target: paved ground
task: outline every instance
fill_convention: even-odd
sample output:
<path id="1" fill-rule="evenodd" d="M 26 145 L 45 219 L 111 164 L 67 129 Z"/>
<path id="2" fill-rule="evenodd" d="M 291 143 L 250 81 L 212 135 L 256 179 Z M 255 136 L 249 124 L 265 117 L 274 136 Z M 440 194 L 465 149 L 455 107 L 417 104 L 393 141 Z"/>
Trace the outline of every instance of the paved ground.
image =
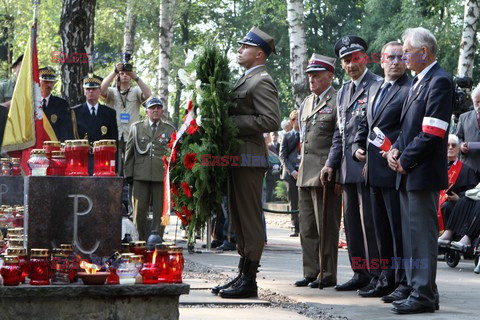
<path id="1" fill-rule="evenodd" d="M 449 268 L 444 261 L 438 261 L 437 283 L 440 295 L 440 311 L 430 314 L 400 316 L 390 312 L 391 305 L 383 303 L 377 298 L 361 298 L 354 292 L 338 292 L 331 288 L 323 289 L 299 288 L 292 286 L 294 282 L 302 277 L 302 265 L 299 238 L 289 238 L 289 230 L 268 227 L 268 244 L 265 249 L 262 259 L 258 282 L 259 287 L 270 290 L 276 293 L 321 309 L 329 313 L 351 319 L 420 319 L 453 319 L 458 320 L 479 318 L 478 298 L 480 291 L 480 275 L 473 273 L 474 264 L 472 260 L 463 261 L 455 268 Z M 262 306 L 268 302 L 252 299 L 247 299 L 241 303 L 253 303 L 253 304 L 233 309 L 229 306 L 224 304 L 232 301 L 219 298 L 210 294 L 208 288 L 216 284 L 200 279 L 190 280 L 192 288 L 190 295 L 181 297 L 180 320 L 199 319 L 219 319 L 223 320 L 238 319 L 252 319 L 273 320 L 288 319 L 298 320 L 307 318 L 294 312 L 270 307 Z M 186 259 L 199 263 L 219 272 L 229 275 L 233 275 L 239 258 L 235 252 L 185 254 Z M 338 277 L 339 283 L 346 281 L 352 276 L 348 261 L 347 250 L 340 249 L 339 254 Z M 171 229 L 167 237 L 175 233 Z M 201 307 L 208 304 L 209 308 Z M 197 247 L 203 243 L 199 242 Z"/>

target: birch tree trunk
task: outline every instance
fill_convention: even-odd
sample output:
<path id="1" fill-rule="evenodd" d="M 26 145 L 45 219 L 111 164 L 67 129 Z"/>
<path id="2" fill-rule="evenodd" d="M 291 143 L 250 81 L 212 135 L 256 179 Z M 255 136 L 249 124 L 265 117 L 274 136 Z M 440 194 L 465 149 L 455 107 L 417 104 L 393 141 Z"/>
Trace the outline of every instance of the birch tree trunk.
<path id="1" fill-rule="evenodd" d="M 134 0 L 128 0 L 127 8 L 125 25 L 124 32 L 124 53 L 131 54 L 129 55 L 133 54 L 134 50 L 134 41 L 136 26 L 136 16 L 134 10 Z"/>
<path id="2" fill-rule="evenodd" d="M 82 82 L 82 78 L 87 75 L 89 71 L 93 72 L 93 59 L 91 55 L 93 51 L 94 35 L 94 21 L 96 0 L 64 0 L 63 3 L 60 28 L 59 30 L 62 44 L 62 58 L 63 62 L 61 67 L 62 93 L 63 97 L 68 101 L 71 106 L 81 103 L 84 99 Z M 87 53 L 89 58 L 87 62 L 86 57 Z"/>
<path id="3" fill-rule="evenodd" d="M 306 73 L 305 73 L 308 60 L 306 38 L 304 27 L 304 7 L 303 0 L 287 0 L 287 18 L 290 43 L 290 72 L 292 88 L 296 106 L 298 108 L 308 93 L 308 83 L 306 79 Z"/>
<path id="4" fill-rule="evenodd" d="M 160 30 L 159 39 L 160 43 L 159 62 L 159 97 L 162 101 L 166 110 L 165 116 L 168 117 L 168 100 L 169 90 L 168 90 L 170 66 L 171 50 L 173 34 L 173 18 L 176 1 L 174 0 L 161 0 L 160 7 Z"/>
<path id="5" fill-rule="evenodd" d="M 458 67 L 457 73 L 459 78 L 464 77 L 472 77 L 473 71 L 474 62 L 476 46 L 476 35 L 479 18 L 480 4 L 480 0 L 467 0 L 465 4 L 464 17 L 464 21 L 462 33 L 462 37 L 460 47 L 460 51 Z"/>

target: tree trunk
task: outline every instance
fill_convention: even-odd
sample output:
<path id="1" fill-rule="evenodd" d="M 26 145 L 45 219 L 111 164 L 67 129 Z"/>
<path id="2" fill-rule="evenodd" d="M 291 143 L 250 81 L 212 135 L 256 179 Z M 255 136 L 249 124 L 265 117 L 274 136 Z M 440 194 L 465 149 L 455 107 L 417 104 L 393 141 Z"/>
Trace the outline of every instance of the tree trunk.
<path id="1" fill-rule="evenodd" d="M 290 72 L 292 88 L 296 107 L 298 108 L 308 93 L 308 84 L 305 73 L 308 59 L 307 54 L 307 50 L 306 37 L 304 27 L 304 7 L 303 0 L 287 0 L 287 18 L 290 43 Z"/>
<path id="2" fill-rule="evenodd" d="M 133 54 L 134 50 L 134 41 L 136 26 L 136 16 L 134 10 L 134 0 L 128 0 L 126 16 L 126 19 L 124 31 L 124 53 L 131 54 L 129 55 Z"/>
<path id="3" fill-rule="evenodd" d="M 62 84 L 62 95 L 68 101 L 71 106 L 81 103 L 84 99 L 82 80 L 83 77 L 93 70 L 93 60 L 91 56 L 93 51 L 94 33 L 94 21 L 96 0 L 64 0 L 63 3 L 60 28 L 59 30 L 62 43 L 62 50 L 61 54 L 62 62 L 61 72 Z M 87 63 L 86 56 L 88 53 L 89 58 Z"/>
<path id="4" fill-rule="evenodd" d="M 460 51 L 458 67 L 458 77 L 472 77 L 474 62 L 476 46 L 476 35 L 479 18 L 480 5 L 479 0 L 467 0 L 465 4 L 464 20 L 461 43 L 460 46 Z"/>
<path id="5" fill-rule="evenodd" d="M 160 30 L 159 39 L 160 43 L 159 62 L 159 97 L 163 103 L 167 112 L 164 116 L 168 117 L 168 96 L 169 92 L 168 87 L 170 66 L 171 50 L 173 34 L 173 17 L 176 1 L 174 0 L 161 0 L 160 9 Z"/>

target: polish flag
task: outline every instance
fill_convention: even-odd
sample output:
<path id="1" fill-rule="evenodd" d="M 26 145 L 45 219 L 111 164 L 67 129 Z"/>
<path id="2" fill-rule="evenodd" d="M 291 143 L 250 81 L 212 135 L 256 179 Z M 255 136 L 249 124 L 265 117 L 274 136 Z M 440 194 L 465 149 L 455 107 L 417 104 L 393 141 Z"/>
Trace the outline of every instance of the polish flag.
<path id="1" fill-rule="evenodd" d="M 382 151 L 387 152 L 390 150 L 391 146 L 391 142 L 388 138 L 378 127 L 374 127 L 371 135 L 372 139 L 368 138 L 368 142 L 371 143 L 382 150 Z"/>
<path id="2" fill-rule="evenodd" d="M 422 131 L 425 133 L 433 135 L 442 138 L 444 138 L 446 132 L 448 127 L 449 123 L 439 119 L 430 117 L 425 117 L 423 118 L 422 127 Z"/>

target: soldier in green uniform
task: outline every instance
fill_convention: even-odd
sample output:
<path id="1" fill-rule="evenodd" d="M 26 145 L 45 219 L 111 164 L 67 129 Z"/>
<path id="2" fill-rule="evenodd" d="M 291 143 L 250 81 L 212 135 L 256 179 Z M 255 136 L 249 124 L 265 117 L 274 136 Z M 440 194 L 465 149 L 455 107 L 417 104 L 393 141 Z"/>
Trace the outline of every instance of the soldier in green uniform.
<path id="1" fill-rule="evenodd" d="M 14 72 L 14 74 L 13 78 L 5 81 L 0 82 L 0 104 L 5 107 L 9 108 L 10 106 L 10 102 L 12 98 L 15 84 L 22 64 L 23 59 L 23 55 L 20 55 L 12 65 L 12 68 Z"/>
<path id="2" fill-rule="evenodd" d="M 154 230 L 158 230 L 161 237 L 163 237 L 163 228 L 161 228 L 161 218 L 163 206 L 163 193 L 164 167 L 162 158 L 166 154 L 167 146 L 171 136 L 175 129 L 172 125 L 161 120 L 163 113 L 163 104 L 159 98 L 154 97 L 143 103 L 146 109 L 147 117 L 145 120 L 136 122 L 131 126 L 126 146 L 124 174 L 128 183 L 133 185 L 133 193 L 132 197 L 133 211 L 133 221 L 138 230 L 140 240 L 146 240 L 150 230 Z M 147 224 L 147 212 L 151 202 L 153 205 L 153 217 L 151 229 Z"/>

